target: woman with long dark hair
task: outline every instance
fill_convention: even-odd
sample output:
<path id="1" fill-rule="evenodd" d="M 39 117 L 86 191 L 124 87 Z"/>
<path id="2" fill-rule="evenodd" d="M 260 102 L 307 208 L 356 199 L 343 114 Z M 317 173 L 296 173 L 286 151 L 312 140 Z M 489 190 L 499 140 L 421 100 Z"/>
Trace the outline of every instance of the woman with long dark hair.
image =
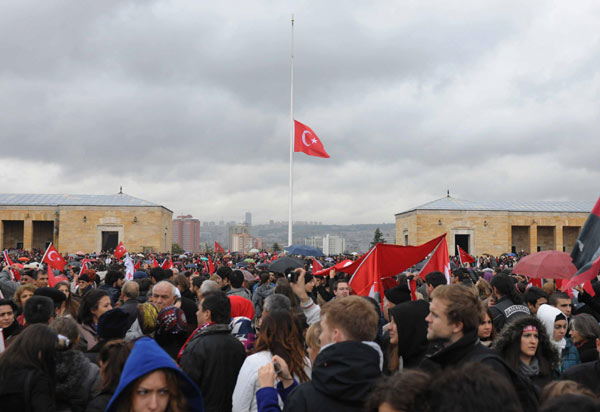
<path id="1" fill-rule="evenodd" d="M 496 340 L 493 347 L 512 369 L 523 376 L 528 378 L 540 388 L 548 383 L 557 376 L 555 372 L 559 365 L 559 358 L 541 321 L 534 316 L 527 316 L 515 320 L 507 325 Z"/>
<path id="2" fill-rule="evenodd" d="M 77 318 L 80 334 L 79 349 L 83 351 L 89 351 L 95 347 L 98 342 L 98 332 L 97 334 L 98 321 L 101 315 L 112 309 L 111 301 L 109 295 L 106 291 L 98 289 L 88 291 L 83 297 L 79 309 Z"/>
<path id="3" fill-rule="evenodd" d="M 99 394 L 92 399 L 86 408 L 86 412 L 104 412 L 118 385 L 124 366 L 133 347 L 134 343 L 121 340 L 108 341 L 100 350 L 98 357 L 98 361 L 100 368 L 100 373 L 102 381 Z"/>
<path id="4" fill-rule="evenodd" d="M 68 298 L 61 304 L 59 316 L 69 316 L 73 318 L 73 319 L 77 319 L 77 316 L 79 308 L 79 302 L 73 298 L 70 288 L 69 282 L 65 281 L 62 281 L 57 283 L 54 287 L 58 290 L 62 292 Z"/>
<path id="5" fill-rule="evenodd" d="M 482 344 L 487 347 L 491 347 L 494 340 L 496 338 L 497 332 L 494 327 L 492 319 L 493 315 L 489 307 L 486 306 L 483 310 L 482 318 L 481 319 L 478 330 L 478 336 Z"/>
<path id="6" fill-rule="evenodd" d="M 297 324 L 290 313 L 282 312 L 274 312 L 268 314 L 262 321 L 260 331 L 253 354 L 246 358 L 239 373 L 233 395 L 232 404 L 234 412 L 257 412 L 256 393 L 259 388 L 257 374 L 259 368 L 272 360 L 273 355 L 279 355 L 286 363 L 292 376 L 299 382 L 307 382 L 310 378 L 310 360 L 306 357 L 303 344 L 303 338 Z"/>
<path id="7" fill-rule="evenodd" d="M 55 410 L 54 392 L 56 368 L 55 360 L 56 356 L 57 334 L 46 325 L 38 324 L 33 324 L 23 330 L 0 356 L 0 408 L 7 411 L 51 411 Z"/>

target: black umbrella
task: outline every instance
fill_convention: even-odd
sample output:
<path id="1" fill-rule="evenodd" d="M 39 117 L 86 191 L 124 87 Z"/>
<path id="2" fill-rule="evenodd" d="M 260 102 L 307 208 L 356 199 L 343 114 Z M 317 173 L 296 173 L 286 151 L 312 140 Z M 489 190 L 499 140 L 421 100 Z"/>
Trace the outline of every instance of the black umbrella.
<path id="1" fill-rule="evenodd" d="M 283 273 L 286 269 L 291 267 L 295 268 L 299 268 L 304 267 L 304 262 L 301 260 L 285 256 L 274 261 L 269 265 L 269 271 Z"/>

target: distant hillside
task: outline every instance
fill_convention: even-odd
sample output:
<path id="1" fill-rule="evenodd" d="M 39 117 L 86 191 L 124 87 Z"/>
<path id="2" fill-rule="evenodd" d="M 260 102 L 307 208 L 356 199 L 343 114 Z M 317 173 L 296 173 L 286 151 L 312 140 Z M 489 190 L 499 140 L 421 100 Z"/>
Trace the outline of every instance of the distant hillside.
<path id="1" fill-rule="evenodd" d="M 304 244 L 304 239 L 314 236 L 324 236 L 328 234 L 344 237 L 346 240 L 348 252 L 357 252 L 362 253 L 367 251 L 377 228 L 381 230 L 387 243 L 395 243 L 395 224 L 391 223 L 386 223 L 382 224 L 331 225 L 294 225 L 293 230 L 293 244 Z M 274 224 L 270 225 L 259 225 L 250 227 L 250 234 L 255 237 L 259 237 L 263 239 L 263 244 L 266 248 L 270 248 L 275 242 L 282 246 L 287 244 L 287 231 L 288 229 L 286 224 Z"/>

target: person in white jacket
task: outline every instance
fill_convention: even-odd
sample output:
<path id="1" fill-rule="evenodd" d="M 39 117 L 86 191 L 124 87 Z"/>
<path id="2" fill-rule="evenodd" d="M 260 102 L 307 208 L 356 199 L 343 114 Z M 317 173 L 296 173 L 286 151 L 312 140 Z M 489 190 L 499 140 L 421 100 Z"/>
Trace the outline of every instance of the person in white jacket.
<path id="1" fill-rule="evenodd" d="M 256 392 L 260 389 L 258 382 L 258 369 L 271 361 L 274 355 L 278 355 L 287 363 L 290 373 L 299 382 L 309 381 L 311 372 L 310 361 L 304 354 L 303 339 L 297 323 L 289 312 L 276 311 L 267 315 L 262 321 L 259 335 L 256 345 L 256 353 L 247 357 L 243 364 L 238 376 L 232 399 L 232 412 L 257 412 Z M 284 407 L 280 398 L 280 407 Z"/>

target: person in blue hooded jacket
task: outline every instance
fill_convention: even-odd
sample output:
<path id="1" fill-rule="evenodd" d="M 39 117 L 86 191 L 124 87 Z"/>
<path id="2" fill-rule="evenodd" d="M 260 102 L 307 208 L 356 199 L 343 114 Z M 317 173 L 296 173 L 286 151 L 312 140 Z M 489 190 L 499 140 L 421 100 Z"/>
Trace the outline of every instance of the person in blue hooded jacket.
<path id="1" fill-rule="evenodd" d="M 136 341 L 131 353 L 126 362 L 117 388 L 107 407 L 106 412 L 132 411 L 137 412 L 145 411 L 162 412 L 204 412 L 203 399 L 199 389 L 184 372 L 180 370 L 172 358 L 151 338 L 143 337 Z"/>

